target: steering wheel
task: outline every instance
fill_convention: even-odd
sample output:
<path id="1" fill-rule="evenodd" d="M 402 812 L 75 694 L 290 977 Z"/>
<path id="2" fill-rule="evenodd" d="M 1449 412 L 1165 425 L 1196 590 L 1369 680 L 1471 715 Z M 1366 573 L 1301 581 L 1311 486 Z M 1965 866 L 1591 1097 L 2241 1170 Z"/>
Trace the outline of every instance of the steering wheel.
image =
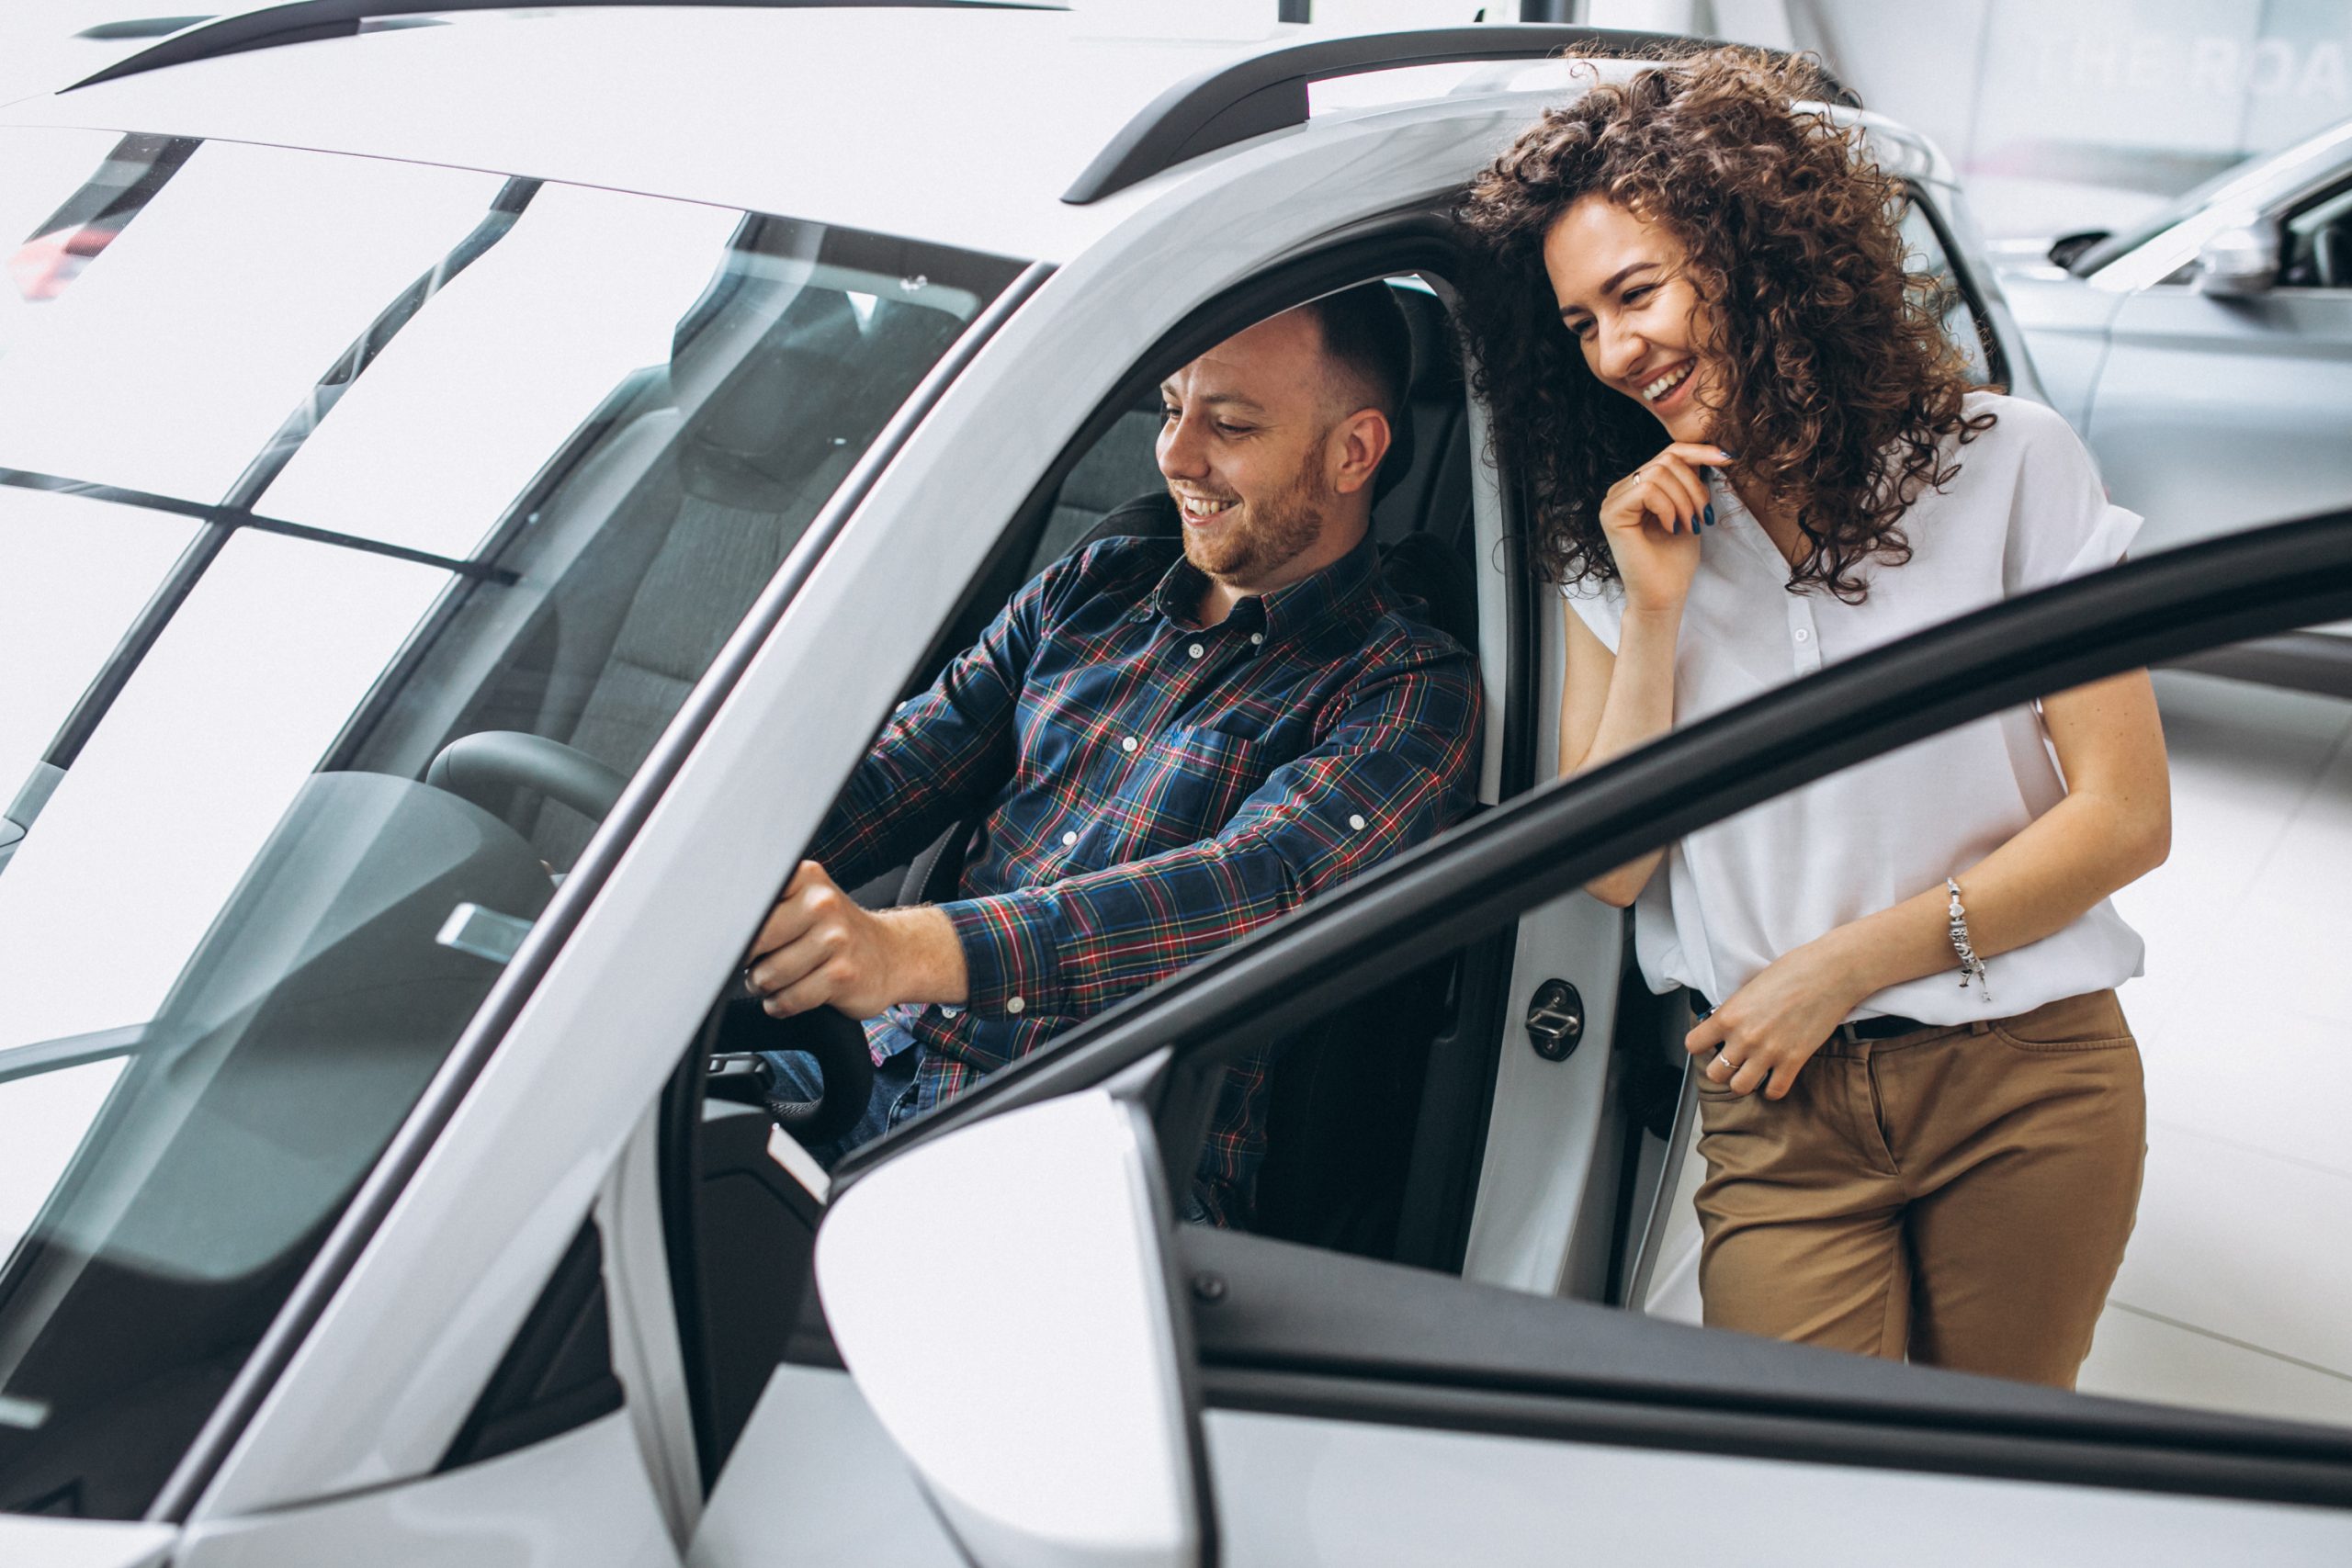
<path id="1" fill-rule="evenodd" d="M 447 743 L 432 760 L 424 782 L 488 810 L 503 804 L 503 792 L 514 786 L 527 787 L 575 809 L 592 821 L 601 821 L 615 805 L 627 781 L 624 775 L 582 752 L 550 739 L 524 732 L 495 730 L 465 735 Z"/>
<path id="2" fill-rule="evenodd" d="M 860 1023 L 832 1007 L 821 1007 L 781 1020 L 766 1014 L 757 998 L 736 997 L 722 1002 L 704 1037 L 708 1055 L 707 1089 L 708 1096 L 763 1108 L 776 1124 L 804 1143 L 821 1143 L 848 1131 L 864 1112 L 870 1098 L 876 1070 L 865 1033 Z M 816 1059 L 822 1079 L 821 1098 L 810 1102 L 779 1095 L 769 1067 L 758 1052 L 803 1051 Z"/>
<path id="3" fill-rule="evenodd" d="M 857 1021 L 830 1006 L 780 1020 L 768 1016 L 756 998 L 736 996 L 719 1004 L 698 1045 L 709 1056 L 707 1091 L 711 1096 L 763 1108 L 777 1124 L 804 1142 L 821 1142 L 849 1130 L 862 1113 L 871 1095 L 875 1067 L 864 1031 Z M 489 810 L 503 804 L 504 792 L 515 786 L 530 788 L 599 822 L 611 811 L 627 782 L 624 775 L 570 746 L 527 732 L 483 731 L 453 739 L 432 760 L 424 782 Z M 770 1069 L 759 1052 L 805 1051 L 819 1064 L 823 1085 L 821 1099 L 808 1102 L 777 1094 Z"/>

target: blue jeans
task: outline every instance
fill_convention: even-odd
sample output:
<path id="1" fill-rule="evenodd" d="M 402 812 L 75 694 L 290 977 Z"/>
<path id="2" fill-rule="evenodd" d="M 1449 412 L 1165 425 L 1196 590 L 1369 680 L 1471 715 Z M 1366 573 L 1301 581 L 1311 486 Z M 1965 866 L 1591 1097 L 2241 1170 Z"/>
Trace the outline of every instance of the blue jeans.
<path id="1" fill-rule="evenodd" d="M 914 1076 L 922 1053 L 899 1017 L 887 1014 L 868 1021 L 869 1032 L 889 1054 L 876 1066 L 871 1096 L 860 1117 L 848 1131 L 832 1139 L 808 1145 L 809 1154 L 828 1171 L 845 1155 L 910 1118 L 918 1109 Z M 776 1089 L 790 1098 L 818 1100 L 823 1091 L 822 1077 L 813 1057 L 799 1052 L 761 1052 L 772 1069 Z M 1189 1190 L 1172 1195 L 1179 1218 L 1190 1223 L 1207 1224 L 1211 1218 L 1196 1190 Z"/>
<path id="2" fill-rule="evenodd" d="M 908 1119 L 915 1110 L 914 1076 L 921 1054 L 913 1039 L 898 1019 L 887 1015 L 869 1023 L 870 1030 L 890 1054 L 876 1065 L 871 1094 L 860 1116 L 845 1133 L 808 1145 L 809 1154 L 828 1171 L 845 1155 Z M 814 1100 L 823 1094 L 823 1078 L 812 1055 L 795 1051 L 760 1053 L 772 1070 L 776 1091 L 784 1097 Z"/>

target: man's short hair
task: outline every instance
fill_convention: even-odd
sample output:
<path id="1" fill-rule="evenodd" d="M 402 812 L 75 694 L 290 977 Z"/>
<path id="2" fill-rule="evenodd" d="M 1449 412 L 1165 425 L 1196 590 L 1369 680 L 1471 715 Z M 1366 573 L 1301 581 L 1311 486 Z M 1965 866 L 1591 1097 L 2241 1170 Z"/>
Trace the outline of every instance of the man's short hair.
<path id="1" fill-rule="evenodd" d="M 1346 412 L 1366 406 L 1377 408 L 1394 427 L 1403 419 L 1413 368 L 1411 333 L 1392 288 L 1376 280 L 1327 295 L 1299 307 L 1315 317 L 1320 331 L 1325 356 L 1354 385 L 1350 389 L 1355 399 Z"/>

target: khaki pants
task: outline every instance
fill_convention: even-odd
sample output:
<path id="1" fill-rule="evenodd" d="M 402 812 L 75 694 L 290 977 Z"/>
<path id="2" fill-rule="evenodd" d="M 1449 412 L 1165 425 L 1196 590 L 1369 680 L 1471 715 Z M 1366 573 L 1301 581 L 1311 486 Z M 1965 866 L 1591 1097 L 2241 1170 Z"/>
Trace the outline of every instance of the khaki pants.
<path id="1" fill-rule="evenodd" d="M 2144 1156 L 2144 1101 L 2139 1053 L 2112 990 L 2069 998 L 1997 1022 L 1933 1029 L 1875 1042 L 1832 1041 L 1808 1062 L 1785 1100 L 1736 1095 L 1701 1078 L 1698 1089 L 1707 1175 L 1695 1198 L 1703 1235 L 1700 1278 L 1708 1325 L 2071 1388 L 2120 1264 L 2134 1217 Z"/>

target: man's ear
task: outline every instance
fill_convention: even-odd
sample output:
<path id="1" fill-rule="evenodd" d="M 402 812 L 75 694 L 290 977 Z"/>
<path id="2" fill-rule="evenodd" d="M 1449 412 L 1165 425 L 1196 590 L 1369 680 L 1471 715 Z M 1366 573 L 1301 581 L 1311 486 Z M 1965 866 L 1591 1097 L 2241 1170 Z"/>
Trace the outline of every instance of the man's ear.
<path id="1" fill-rule="evenodd" d="M 1369 485 L 1392 443 L 1392 433 L 1388 420 L 1378 409 L 1366 407 L 1342 418 L 1332 429 L 1329 449 L 1334 463 L 1333 488 L 1340 494 L 1351 494 Z"/>

